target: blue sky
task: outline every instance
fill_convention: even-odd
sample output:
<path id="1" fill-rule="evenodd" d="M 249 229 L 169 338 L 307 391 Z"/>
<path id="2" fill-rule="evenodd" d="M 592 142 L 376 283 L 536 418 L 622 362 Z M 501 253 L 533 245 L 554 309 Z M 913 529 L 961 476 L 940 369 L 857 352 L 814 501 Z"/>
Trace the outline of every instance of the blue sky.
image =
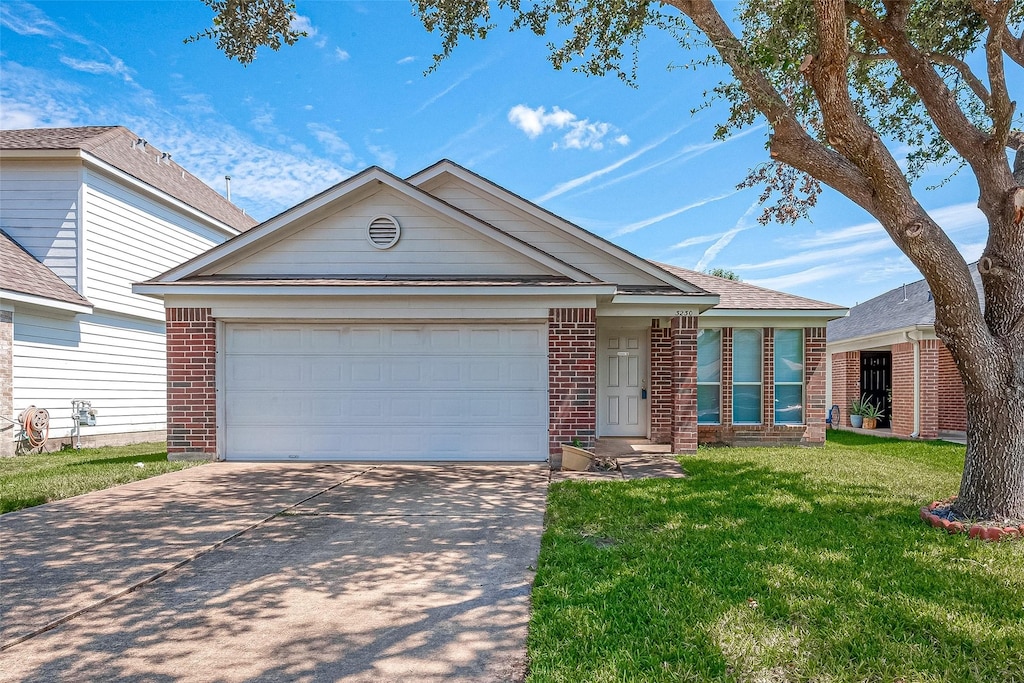
<path id="1" fill-rule="evenodd" d="M 749 282 L 847 306 L 921 277 L 870 216 L 828 189 L 808 222 L 784 226 L 757 223 L 759 189 L 736 190 L 751 166 L 765 160 L 766 128 L 759 125 L 719 142 L 713 139 L 714 126 L 725 118 L 724 107 L 714 106 L 691 115 L 723 73 L 678 68 L 691 59 L 665 36 L 651 35 L 642 46 L 636 90 L 613 77 L 595 78 L 551 68 L 543 38 L 497 29 L 484 41 L 466 42 L 435 71 L 424 76 L 441 41 L 422 27 L 407 1 L 297 1 L 300 20 L 309 37 L 276 53 L 264 50 L 249 68 L 227 59 L 208 41 L 185 45 L 182 39 L 210 25 L 211 13 L 201 2 L 32 2 L 5 0 L 0 6 L 0 123 L 5 128 L 124 124 L 221 192 L 225 175 L 232 175 L 232 199 L 257 219 L 267 218 L 373 164 L 404 177 L 446 157 L 641 256 L 694 269 L 729 268 Z M 979 256 L 987 234 L 973 177 L 964 172 L 936 191 L 923 189 L 946 177 L 939 169 L 918 182 L 920 200 L 971 261 Z M 1021 72 L 1012 70 L 1012 91 L 1021 86 Z"/>

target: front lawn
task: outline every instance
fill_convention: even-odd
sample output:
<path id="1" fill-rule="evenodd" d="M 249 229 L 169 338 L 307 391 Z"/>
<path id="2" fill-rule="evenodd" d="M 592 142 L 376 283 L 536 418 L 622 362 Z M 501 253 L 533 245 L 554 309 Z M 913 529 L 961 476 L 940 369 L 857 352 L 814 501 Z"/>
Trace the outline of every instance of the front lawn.
<path id="1" fill-rule="evenodd" d="M 157 442 L 125 446 L 30 454 L 0 459 L 0 514 L 113 486 L 201 464 L 195 461 L 168 462 L 165 443 Z"/>
<path id="2" fill-rule="evenodd" d="M 697 454 L 680 458 L 689 479 L 589 483 L 576 481 L 553 484 L 534 591 L 529 639 L 530 681 L 1012 681 L 1024 682 L 1024 542 L 992 544 L 944 534 L 918 520 L 918 507 L 957 492 L 965 447 L 953 444 L 909 442 L 831 431 L 825 448 L 701 448 Z"/>

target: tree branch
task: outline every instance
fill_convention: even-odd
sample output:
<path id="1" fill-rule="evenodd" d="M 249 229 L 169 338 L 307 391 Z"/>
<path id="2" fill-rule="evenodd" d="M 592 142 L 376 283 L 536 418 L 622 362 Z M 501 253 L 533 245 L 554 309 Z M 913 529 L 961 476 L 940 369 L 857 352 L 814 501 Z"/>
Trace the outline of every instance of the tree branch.
<path id="1" fill-rule="evenodd" d="M 992 94 L 989 104 L 989 109 L 993 122 L 994 137 L 1004 146 L 1012 124 L 1014 105 L 1010 99 L 1006 84 L 1003 57 L 1003 33 L 1000 29 L 1005 28 L 1010 5 L 1006 3 L 995 5 L 978 0 L 972 0 L 972 5 L 985 19 L 989 26 L 989 34 L 985 44 L 987 69 Z"/>

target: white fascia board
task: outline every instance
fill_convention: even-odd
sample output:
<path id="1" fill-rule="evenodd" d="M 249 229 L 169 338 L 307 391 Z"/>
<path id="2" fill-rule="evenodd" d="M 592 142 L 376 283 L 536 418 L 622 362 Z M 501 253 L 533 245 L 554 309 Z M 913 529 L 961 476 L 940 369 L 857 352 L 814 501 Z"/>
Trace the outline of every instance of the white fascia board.
<path id="1" fill-rule="evenodd" d="M 133 293 L 161 298 L 166 295 L 197 296 L 395 296 L 517 296 L 540 297 L 549 296 L 563 298 L 568 295 L 575 296 L 608 296 L 614 293 L 615 285 L 576 286 L 567 288 L 539 286 L 496 287 L 480 286 L 450 287 L 398 286 L 304 286 L 258 285 L 233 286 L 139 283 L 132 286 Z"/>
<path id="2" fill-rule="evenodd" d="M 845 339 L 833 342 L 827 342 L 827 352 L 831 354 L 851 351 L 870 350 L 878 349 L 922 339 L 937 339 L 933 325 L 913 325 L 880 333 Z"/>
<path id="3" fill-rule="evenodd" d="M 7 302 L 13 302 L 42 307 L 75 313 L 81 313 L 85 314 L 93 312 L 93 306 L 70 303 L 38 296 L 4 290 L 0 290 L 0 301 Z"/>
<path id="4" fill-rule="evenodd" d="M 685 291 L 702 292 L 695 285 L 673 275 L 628 251 L 509 191 L 489 181 L 485 181 L 471 172 L 445 160 L 411 176 L 406 181 L 418 187 L 437 177 L 447 173 L 467 183 L 484 193 L 501 201 L 529 215 L 542 222 L 582 240 L 610 256 L 667 284 Z M 500 195 L 495 194 L 495 187 L 501 191 Z"/>
<path id="5" fill-rule="evenodd" d="M 796 317 L 818 319 L 825 321 L 845 317 L 848 309 L 843 308 L 837 309 L 768 309 L 764 310 L 750 309 L 724 309 L 716 308 L 702 314 L 702 317 L 714 318 L 718 317 L 725 318 L 792 318 Z"/>
<path id="6" fill-rule="evenodd" d="M 580 281 L 597 281 L 595 277 L 566 263 L 547 253 L 515 238 L 484 222 L 375 166 L 352 177 L 253 228 L 227 243 L 214 248 L 174 269 L 163 274 L 160 279 L 165 282 L 173 282 L 195 274 L 243 250 L 258 240 L 286 226 L 292 225 L 322 210 L 342 197 L 356 192 L 375 183 L 383 185 L 418 202 L 458 224 L 473 229 L 482 234 L 561 275 Z"/>
<path id="7" fill-rule="evenodd" d="M 638 304 L 662 304 L 667 307 L 690 306 L 696 306 L 704 310 L 717 305 L 721 299 L 717 294 L 700 295 L 631 295 L 618 293 L 614 296 L 610 303 L 614 305 L 619 304 L 623 305 Z"/>

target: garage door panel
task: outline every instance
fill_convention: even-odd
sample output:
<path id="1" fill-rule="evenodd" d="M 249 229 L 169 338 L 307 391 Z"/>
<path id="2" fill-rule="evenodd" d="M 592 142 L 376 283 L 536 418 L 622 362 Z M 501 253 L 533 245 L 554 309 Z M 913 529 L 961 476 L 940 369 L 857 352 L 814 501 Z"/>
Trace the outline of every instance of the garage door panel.
<path id="1" fill-rule="evenodd" d="M 546 459 L 548 410 L 546 328 L 541 324 L 414 325 L 360 324 L 329 325 L 283 324 L 230 324 L 226 327 L 224 384 L 225 422 L 223 451 L 228 459 L 507 460 L 540 461 Z"/>

